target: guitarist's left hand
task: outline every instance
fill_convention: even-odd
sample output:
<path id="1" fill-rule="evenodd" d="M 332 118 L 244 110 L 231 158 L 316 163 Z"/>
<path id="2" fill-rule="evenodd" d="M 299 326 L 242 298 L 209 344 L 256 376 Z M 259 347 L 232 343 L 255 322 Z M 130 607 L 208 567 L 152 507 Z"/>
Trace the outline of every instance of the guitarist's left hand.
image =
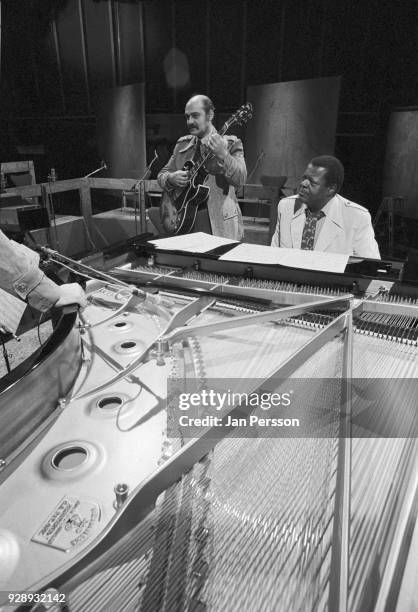
<path id="1" fill-rule="evenodd" d="M 213 153 L 219 161 L 223 162 L 228 153 L 228 148 L 226 140 L 216 132 L 211 134 L 208 140 L 208 147 Z"/>

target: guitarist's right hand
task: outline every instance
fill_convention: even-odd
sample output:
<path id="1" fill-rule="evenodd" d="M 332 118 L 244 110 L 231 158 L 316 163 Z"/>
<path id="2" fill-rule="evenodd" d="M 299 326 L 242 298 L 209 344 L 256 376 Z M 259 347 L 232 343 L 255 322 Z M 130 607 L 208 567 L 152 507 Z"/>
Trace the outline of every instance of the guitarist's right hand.
<path id="1" fill-rule="evenodd" d="M 189 179 L 189 172 L 181 170 L 176 171 L 168 174 L 167 180 L 170 186 L 181 188 L 185 187 L 188 183 Z"/>

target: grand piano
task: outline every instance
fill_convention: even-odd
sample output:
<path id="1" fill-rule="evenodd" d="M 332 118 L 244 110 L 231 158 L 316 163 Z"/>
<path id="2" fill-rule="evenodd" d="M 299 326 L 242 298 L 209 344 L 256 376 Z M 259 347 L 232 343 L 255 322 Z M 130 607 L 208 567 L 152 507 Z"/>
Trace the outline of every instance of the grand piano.
<path id="1" fill-rule="evenodd" d="M 80 321 L 66 314 L 55 329 L 54 342 L 11 383 L 10 379 L 1 387 L 0 402 L 9 422 L 23 424 L 1 433 L 4 462 L 0 477 L 0 526 L 1 592 L 25 590 L 54 597 L 64 593 L 67 607 L 73 611 L 83 610 L 394 610 L 401 599 L 416 511 L 418 272 L 414 261 L 350 259 L 343 273 L 220 260 L 231 246 L 224 246 L 205 254 L 159 249 L 145 235 L 108 250 L 98 260 L 97 271 L 49 251 L 46 267 L 70 266 L 77 276 L 86 280 L 91 303 Z M 302 424 L 302 429 L 225 427 L 220 432 L 210 425 L 190 434 L 178 421 L 178 392 L 201 392 L 214 386 L 242 393 L 293 392 L 296 399 L 292 410 Z M 29 433 L 18 436 L 19 429 L 29 423 L 31 398 L 45 397 L 52 407 L 46 424 L 35 419 Z M 45 382 L 52 361 L 71 381 L 59 389 Z M 236 402 L 225 416 L 245 418 L 254 411 Z"/>

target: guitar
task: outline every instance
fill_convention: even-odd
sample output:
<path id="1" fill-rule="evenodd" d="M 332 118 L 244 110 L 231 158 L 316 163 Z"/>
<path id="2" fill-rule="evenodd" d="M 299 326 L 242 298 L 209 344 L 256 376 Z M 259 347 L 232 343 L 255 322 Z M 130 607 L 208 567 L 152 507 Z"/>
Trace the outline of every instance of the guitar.
<path id="1" fill-rule="evenodd" d="M 199 207 L 206 202 L 209 196 L 209 186 L 205 185 L 209 175 L 205 167 L 205 163 L 215 156 L 210 151 L 199 163 L 189 160 L 184 164 L 183 171 L 188 172 L 188 184 L 180 192 L 177 190 L 174 196 L 164 192 L 161 204 L 161 219 L 163 227 L 168 234 L 182 234 L 189 233 L 192 229 L 195 223 L 197 214 Z M 228 130 L 234 125 L 242 125 L 248 121 L 252 116 L 252 107 L 251 103 L 246 103 L 237 110 L 231 116 L 224 124 L 219 132 L 221 136 L 225 135 Z"/>

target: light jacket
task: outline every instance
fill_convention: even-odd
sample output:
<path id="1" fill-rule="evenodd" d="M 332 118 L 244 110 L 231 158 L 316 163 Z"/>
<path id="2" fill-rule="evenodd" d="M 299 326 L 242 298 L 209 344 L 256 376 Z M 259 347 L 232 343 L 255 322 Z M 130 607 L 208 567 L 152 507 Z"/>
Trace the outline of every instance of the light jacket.
<path id="1" fill-rule="evenodd" d="M 30 305 L 41 311 L 48 310 L 59 299 L 60 295 L 58 286 L 48 278 L 44 274 L 38 267 L 39 262 L 39 258 L 38 254 L 26 247 L 7 238 L 4 233 L 0 231 L 0 288 L 22 299 L 28 301 Z"/>
<path id="2" fill-rule="evenodd" d="M 315 242 L 314 250 L 339 253 L 368 258 L 380 259 L 379 247 L 376 242 L 370 214 L 366 208 L 337 194 L 327 203 L 327 211 L 317 238 Z M 303 229 L 305 224 L 306 216 L 305 211 L 306 205 L 299 200 L 297 195 L 280 200 L 278 207 L 277 225 L 270 246 L 293 248 L 300 248 Z"/>
<path id="3" fill-rule="evenodd" d="M 223 164 L 214 159 L 210 160 L 205 166 L 209 174 L 206 184 L 210 189 L 208 201 L 208 211 L 213 235 L 239 240 L 242 238 L 244 231 L 242 217 L 234 189 L 245 183 L 247 174 L 242 143 L 236 136 L 227 135 L 228 153 Z M 190 135 L 181 138 L 177 141 L 172 155 L 168 162 L 160 171 L 157 178 L 161 188 L 171 195 L 175 195 L 179 191 L 169 186 L 167 179 L 169 173 L 182 169 L 186 161 L 193 159 L 196 149 L 197 137 Z"/>

